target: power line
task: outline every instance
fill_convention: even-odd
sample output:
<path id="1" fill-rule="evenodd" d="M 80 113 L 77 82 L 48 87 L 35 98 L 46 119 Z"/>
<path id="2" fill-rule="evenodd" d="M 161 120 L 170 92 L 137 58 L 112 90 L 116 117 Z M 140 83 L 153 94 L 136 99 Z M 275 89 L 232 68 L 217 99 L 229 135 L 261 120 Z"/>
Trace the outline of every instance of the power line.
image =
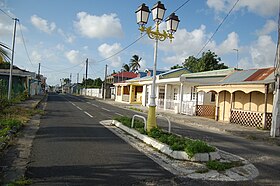
<path id="1" fill-rule="evenodd" d="M 230 14 L 233 10 L 237 4 L 240 0 L 237 0 L 230 10 L 219 25 L 216 29 L 215 31 L 209 39 L 197 54 L 196 56 L 197 58 L 200 54 L 209 43 L 213 38 L 220 28 Z"/>
<path id="2" fill-rule="evenodd" d="M 18 21 L 19 23 L 20 31 L 23 42 L 23 43 L 25 50 L 26 53 L 29 61 L 32 66 L 33 68 L 34 66 L 34 65 L 31 60 L 30 56 L 27 49 L 25 41 L 23 34 L 21 25 L 20 21 Z"/>
<path id="3" fill-rule="evenodd" d="M 16 19 L 15 18 L 11 16 L 3 10 L 0 8 L 1 13 L 2 12 L 8 17 L 12 19 Z"/>

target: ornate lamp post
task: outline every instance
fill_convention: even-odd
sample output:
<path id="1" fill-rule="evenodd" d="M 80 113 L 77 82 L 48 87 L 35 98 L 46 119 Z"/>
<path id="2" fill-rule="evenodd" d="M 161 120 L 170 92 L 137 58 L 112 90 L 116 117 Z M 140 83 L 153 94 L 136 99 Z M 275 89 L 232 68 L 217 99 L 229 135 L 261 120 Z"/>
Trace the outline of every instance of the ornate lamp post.
<path id="1" fill-rule="evenodd" d="M 153 6 L 154 7 L 150 10 L 152 11 L 153 20 L 155 23 L 155 31 L 151 26 L 149 27 L 145 27 L 146 23 L 147 24 L 150 12 L 149 8 L 144 3 L 140 6 L 138 8 L 136 11 L 137 23 L 139 25 L 139 29 L 141 33 L 146 32 L 150 39 L 154 39 L 155 40 L 154 51 L 154 56 L 153 77 L 152 86 L 150 100 L 148 116 L 147 123 L 147 129 L 149 132 L 152 128 L 157 127 L 156 122 L 156 108 L 155 97 L 156 99 L 155 90 L 156 75 L 157 57 L 158 41 L 163 41 L 168 38 L 169 38 L 171 42 L 174 37 L 173 38 L 173 34 L 176 32 L 179 22 L 178 16 L 175 15 L 175 13 L 172 13 L 166 20 L 167 27 L 166 32 L 164 29 L 162 33 L 159 30 L 159 25 L 162 21 L 164 17 L 165 11 L 166 10 L 163 4 L 159 1 Z"/>

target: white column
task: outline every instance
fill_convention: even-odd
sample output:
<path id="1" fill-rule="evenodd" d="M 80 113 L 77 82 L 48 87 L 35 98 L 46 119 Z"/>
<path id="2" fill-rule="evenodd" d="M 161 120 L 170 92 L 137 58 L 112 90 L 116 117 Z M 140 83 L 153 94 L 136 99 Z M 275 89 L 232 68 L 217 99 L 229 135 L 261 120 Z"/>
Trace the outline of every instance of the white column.
<path id="1" fill-rule="evenodd" d="M 179 113 L 182 113 L 182 108 L 183 94 L 183 83 L 181 83 L 180 88 L 179 101 Z"/>
<path id="2" fill-rule="evenodd" d="M 165 90 L 164 103 L 164 110 L 166 110 L 167 102 L 167 98 L 168 88 L 168 84 L 165 84 Z"/>

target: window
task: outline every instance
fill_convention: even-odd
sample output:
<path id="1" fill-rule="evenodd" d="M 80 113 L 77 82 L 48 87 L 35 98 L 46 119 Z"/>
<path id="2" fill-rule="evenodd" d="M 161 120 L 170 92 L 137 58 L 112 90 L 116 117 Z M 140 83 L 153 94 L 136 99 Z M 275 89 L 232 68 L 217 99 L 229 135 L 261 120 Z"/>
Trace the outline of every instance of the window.
<path id="1" fill-rule="evenodd" d="M 211 100 L 209 101 L 214 102 L 215 102 L 216 98 L 215 100 L 216 96 L 214 95 L 217 95 L 213 92 L 211 92 Z"/>
<path id="2" fill-rule="evenodd" d="M 174 88 L 174 93 L 173 100 L 177 100 L 178 98 L 178 89 L 176 88 Z"/>
<path id="3" fill-rule="evenodd" d="M 196 100 L 196 95 L 195 88 L 193 87 L 191 87 L 191 100 Z"/>

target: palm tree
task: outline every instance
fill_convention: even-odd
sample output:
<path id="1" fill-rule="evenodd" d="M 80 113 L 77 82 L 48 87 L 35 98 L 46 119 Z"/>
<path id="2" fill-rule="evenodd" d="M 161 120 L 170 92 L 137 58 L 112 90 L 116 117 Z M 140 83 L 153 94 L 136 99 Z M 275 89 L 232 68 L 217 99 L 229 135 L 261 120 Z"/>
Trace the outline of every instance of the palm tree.
<path id="1" fill-rule="evenodd" d="M 131 70 L 131 71 L 135 72 L 138 71 L 141 66 L 140 65 L 140 61 L 143 59 L 137 55 L 133 55 L 131 59 L 130 60 L 130 65 L 129 63 Z"/>
<path id="2" fill-rule="evenodd" d="M 125 72 L 130 72 L 130 66 L 127 64 L 123 64 L 123 66 L 122 67 Z"/>
<path id="3" fill-rule="evenodd" d="M 10 50 L 10 48 L 4 44 L 5 43 L 0 42 L 0 64 L 6 62 L 10 61 L 10 59 L 9 54 L 7 50 Z"/>

